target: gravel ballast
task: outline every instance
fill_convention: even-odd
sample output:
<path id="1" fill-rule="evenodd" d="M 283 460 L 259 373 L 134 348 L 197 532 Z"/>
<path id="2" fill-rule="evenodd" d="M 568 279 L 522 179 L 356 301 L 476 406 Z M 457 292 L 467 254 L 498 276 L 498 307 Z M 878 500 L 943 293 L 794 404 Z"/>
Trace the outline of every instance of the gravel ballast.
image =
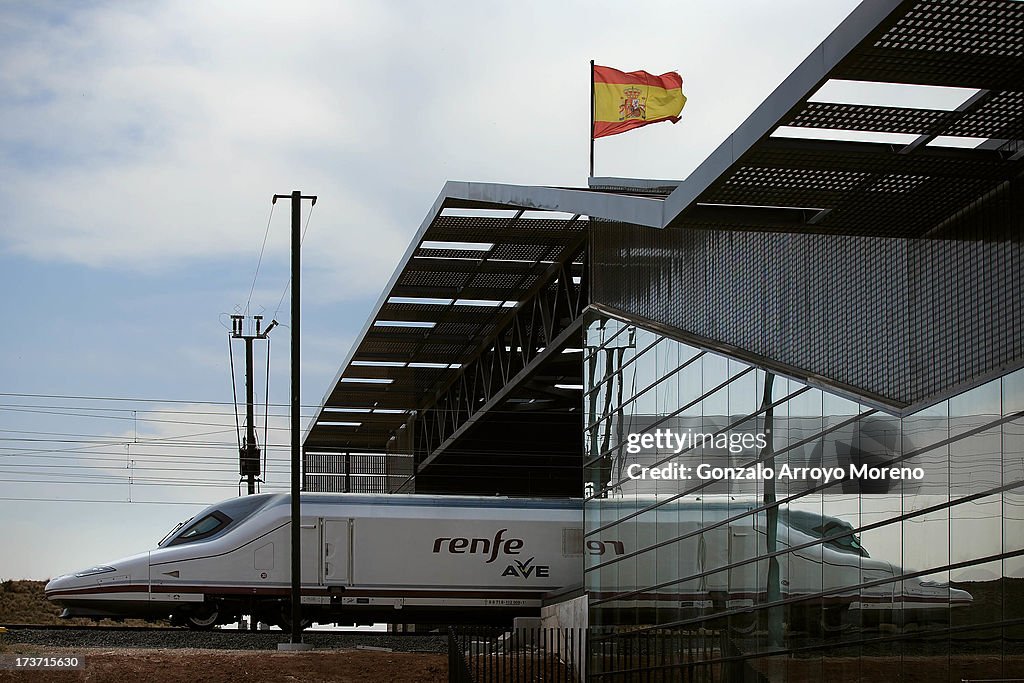
<path id="1" fill-rule="evenodd" d="M 278 643 L 289 642 L 289 634 L 281 632 L 217 631 L 199 631 L 168 629 L 145 631 L 129 631 L 99 628 L 50 630 L 12 629 L 0 635 L 0 643 L 9 644 L 17 643 L 44 646 L 74 648 L 178 648 L 244 650 L 276 650 Z M 447 653 L 447 637 L 443 635 L 404 635 L 385 633 L 362 633 L 319 631 L 306 631 L 302 640 L 317 649 L 385 648 L 397 652 L 424 652 Z"/>

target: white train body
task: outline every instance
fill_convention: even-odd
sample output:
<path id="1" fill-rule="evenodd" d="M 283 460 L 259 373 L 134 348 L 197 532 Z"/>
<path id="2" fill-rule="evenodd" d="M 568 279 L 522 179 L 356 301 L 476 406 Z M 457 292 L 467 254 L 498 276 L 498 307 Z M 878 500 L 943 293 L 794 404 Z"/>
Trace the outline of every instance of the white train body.
<path id="1" fill-rule="evenodd" d="M 445 621 L 467 618 L 505 619 L 538 611 L 544 594 L 578 582 L 582 569 L 581 539 L 582 515 L 580 501 L 447 496 L 328 494 L 302 494 L 301 542 L 303 615 L 321 622 L 417 621 L 417 613 L 429 612 L 430 618 Z M 290 590 L 290 495 L 268 494 L 230 500 L 208 508 L 167 536 L 155 550 L 50 580 L 46 587 L 47 597 L 66 606 L 66 616 L 131 616 L 163 619 L 172 614 L 196 627 L 232 621 L 240 614 L 254 614 L 266 622 L 283 624 L 287 619 Z"/>
<path id="2" fill-rule="evenodd" d="M 860 611 L 862 624 L 908 618 L 919 621 L 973 601 L 968 592 L 905 575 L 901 567 L 871 557 L 853 535 L 853 527 L 841 519 L 780 507 L 777 522 L 778 583 L 773 594 L 768 592 L 767 513 L 746 514 L 760 503 L 711 500 L 669 503 L 642 513 L 654 500 L 603 500 L 602 508 L 618 508 L 607 519 L 638 518 L 624 538 L 616 525 L 602 532 L 598 523 L 588 520 L 590 532 L 584 540 L 582 501 L 455 496 L 326 494 L 302 494 L 301 544 L 303 617 L 322 623 L 508 621 L 512 616 L 537 614 L 544 595 L 583 582 L 606 624 L 618 618 L 665 621 L 654 612 L 671 609 L 678 620 L 729 611 L 741 615 L 768 601 L 784 600 L 789 623 L 830 628 Z M 168 618 L 200 628 L 233 621 L 245 613 L 287 627 L 290 595 L 290 497 L 282 493 L 235 498 L 210 507 L 174 530 L 154 550 L 53 579 L 46 587 L 47 597 L 66 606 L 65 616 Z M 591 554 L 590 569 L 584 576 L 583 553 Z M 636 553 L 661 543 L 658 551 Z M 605 586 L 615 586 L 615 593 L 601 593 Z"/>

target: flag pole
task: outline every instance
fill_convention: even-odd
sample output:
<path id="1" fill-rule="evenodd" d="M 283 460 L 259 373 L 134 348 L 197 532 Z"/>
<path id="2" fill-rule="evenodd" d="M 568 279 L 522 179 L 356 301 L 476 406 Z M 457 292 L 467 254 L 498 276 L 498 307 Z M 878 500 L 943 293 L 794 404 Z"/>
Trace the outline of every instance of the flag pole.
<path id="1" fill-rule="evenodd" d="M 594 130 L 595 108 L 594 83 L 594 68 L 595 64 L 594 60 L 590 60 L 590 158 L 589 177 L 594 177 Z"/>

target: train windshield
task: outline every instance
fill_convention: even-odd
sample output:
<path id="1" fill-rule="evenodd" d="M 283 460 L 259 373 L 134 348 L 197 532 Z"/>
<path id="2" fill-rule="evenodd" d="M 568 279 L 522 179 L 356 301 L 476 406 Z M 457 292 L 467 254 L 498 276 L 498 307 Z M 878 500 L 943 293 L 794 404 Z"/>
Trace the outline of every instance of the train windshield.
<path id="1" fill-rule="evenodd" d="M 869 553 L 860 543 L 859 537 L 852 533 L 847 535 L 831 539 L 825 542 L 826 545 L 842 552 L 848 552 L 856 554 L 863 557 L 870 557 Z M 826 536 L 840 529 L 835 529 L 824 533 Z"/>
<path id="2" fill-rule="evenodd" d="M 184 544 L 207 539 L 217 536 L 238 524 L 253 514 L 271 499 L 273 495 L 252 495 L 229 500 L 210 507 L 197 515 L 176 525 L 159 543 L 159 547 Z"/>
<path id="3" fill-rule="evenodd" d="M 816 538 L 827 538 L 824 545 L 840 552 L 852 553 L 864 557 L 870 557 L 869 553 L 860 543 L 859 537 L 853 533 L 853 526 L 847 522 L 838 518 L 815 514 L 805 511 L 790 510 L 781 512 L 784 519 L 788 519 L 790 526 Z M 849 534 L 842 534 L 849 529 Z"/>
<path id="4" fill-rule="evenodd" d="M 158 543 L 158 547 L 162 547 L 175 533 L 194 519 L 190 517 L 174 526 Z"/>

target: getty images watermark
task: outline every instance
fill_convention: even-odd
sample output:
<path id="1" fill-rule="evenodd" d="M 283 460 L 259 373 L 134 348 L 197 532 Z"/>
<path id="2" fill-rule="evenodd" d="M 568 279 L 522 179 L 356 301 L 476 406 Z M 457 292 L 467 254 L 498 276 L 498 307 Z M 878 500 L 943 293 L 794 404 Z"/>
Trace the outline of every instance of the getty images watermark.
<path id="1" fill-rule="evenodd" d="M 768 467 L 763 462 L 744 467 L 730 467 L 716 466 L 709 463 L 687 464 L 676 462 L 665 462 L 653 467 L 634 462 L 625 469 L 629 479 L 672 480 L 762 480 L 768 479 L 831 482 L 844 479 L 871 480 L 923 480 L 926 473 L 919 467 L 890 467 L 851 463 L 845 467 L 781 465 L 777 467 Z M 676 432 L 670 429 L 659 429 L 649 433 L 630 433 L 627 438 L 626 452 L 633 455 L 652 449 L 660 453 L 670 451 L 676 454 L 689 449 L 719 450 L 734 455 L 767 447 L 767 437 L 765 433 L 735 432 L 705 433 L 692 431 Z"/>

